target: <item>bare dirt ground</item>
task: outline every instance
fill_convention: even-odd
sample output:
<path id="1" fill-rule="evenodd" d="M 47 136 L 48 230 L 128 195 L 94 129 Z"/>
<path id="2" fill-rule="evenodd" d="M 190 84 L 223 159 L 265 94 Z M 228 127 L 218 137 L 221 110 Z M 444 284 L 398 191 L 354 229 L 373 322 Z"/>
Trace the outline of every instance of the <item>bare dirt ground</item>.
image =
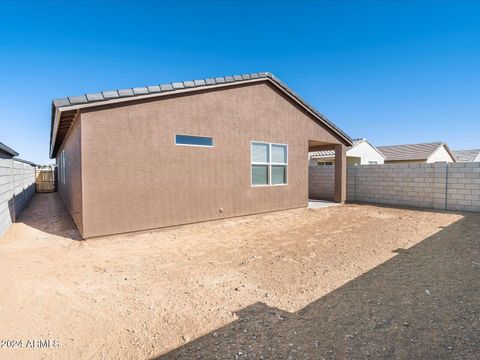
<path id="1" fill-rule="evenodd" d="M 323 359 L 349 358 L 428 359 L 478 359 L 480 346 L 480 214 L 460 214 L 387 208 L 364 205 L 350 205 L 319 209 L 298 209 L 184 226 L 149 232 L 81 241 L 57 194 L 38 194 L 21 217 L 0 240 L 0 340 L 23 340 L 23 348 L 0 347 L 0 359 Z M 59 346 L 52 348 L 25 348 L 28 339 L 58 340 Z"/>

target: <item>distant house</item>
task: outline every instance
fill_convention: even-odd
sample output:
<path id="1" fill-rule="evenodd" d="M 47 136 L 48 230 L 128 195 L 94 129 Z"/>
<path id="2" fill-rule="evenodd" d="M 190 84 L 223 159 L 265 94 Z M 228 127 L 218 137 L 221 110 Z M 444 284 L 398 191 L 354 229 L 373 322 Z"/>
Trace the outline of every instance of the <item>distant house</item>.
<path id="1" fill-rule="evenodd" d="M 346 155 L 347 157 L 347 165 L 381 164 L 383 164 L 385 159 L 384 155 L 374 146 L 370 144 L 367 140 L 362 138 L 353 140 L 353 145 L 347 149 Z M 323 151 L 310 152 L 309 157 L 309 165 L 312 166 L 333 165 L 335 162 L 335 150 L 325 150 Z"/>
<path id="2" fill-rule="evenodd" d="M 18 153 L 6 145 L 0 142 L 0 158 L 3 159 L 10 159 L 14 157 L 19 155 Z"/>
<path id="3" fill-rule="evenodd" d="M 457 162 L 480 162 L 480 149 L 474 149 L 470 150 L 456 150 L 452 151 L 454 155 L 456 158 Z"/>
<path id="4" fill-rule="evenodd" d="M 412 144 L 386 146 L 379 146 L 378 149 L 385 157 L 385 164 L 398 163 L 424 163 L 447 162 L 456 162 L 456 159 L 454 155 L 450 150 L 446 143 L 442 142 L 434 142 L 430 143 Z"/>

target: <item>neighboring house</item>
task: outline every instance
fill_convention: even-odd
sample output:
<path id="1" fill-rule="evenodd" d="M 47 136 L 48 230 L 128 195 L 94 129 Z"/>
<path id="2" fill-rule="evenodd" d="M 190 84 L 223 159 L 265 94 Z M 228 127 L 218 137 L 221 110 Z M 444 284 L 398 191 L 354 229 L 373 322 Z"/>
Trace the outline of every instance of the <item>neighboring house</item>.
<path id="1" fill-rule="evenodd" d="M 480 149 L 474 149 L 470 150 L 456 150 L 452 151 L 454 155 L 456 158 L 457 162 L 480 162 Z"/>
<path id="2" fill-rule="evenodd" d="M 248 74 L 182 82 L 76 96 L 53 101 L 50 156 L 56 159 L 59 169 L 59 193 L 84 238 L 106 235 L 307 206 L 308 200 L 308 151 L 335 149 L 335 201 L 344 202 L 346 197 L 346 148 L 352 145 L 351 139 L 331 122 L 304 101 L 277 78 L 268 73 Z"/>
<path id="3" fill-rule="evenodd" d="M 381 164 L 384 164 L 384 156 L 377 148 L 372 145 L 365 139 L 355 139 L 352 146 L 348 148 L 346 153 L 347 159 L 347 165 Z M 319 165 L 334 165 L 335 161 L 334 158 L 336 153 L 332 150 L 327 150 L 323 151 L 319 151 L 310 153 L 310 160 L 309 164 L 312 166 Z"/>
<path id="4" fill-rule="evenodd" d="M 14 157 L 19 155 L 18 153 L 6 145 L 0 142 L 0 159 L 10 159 Z"/>
<path id="5" fill-rule="evenodd" d="M 386 146 L 378 146 L 377 148 L 385 157 L 385 164 L 398 163 L 424 163 L 447 162 L 454 162 L 456 161 L 455 157 L 448 147 L 446 143 L 442 142 L 434 142 L 430 143 L 412 144 Z"/>

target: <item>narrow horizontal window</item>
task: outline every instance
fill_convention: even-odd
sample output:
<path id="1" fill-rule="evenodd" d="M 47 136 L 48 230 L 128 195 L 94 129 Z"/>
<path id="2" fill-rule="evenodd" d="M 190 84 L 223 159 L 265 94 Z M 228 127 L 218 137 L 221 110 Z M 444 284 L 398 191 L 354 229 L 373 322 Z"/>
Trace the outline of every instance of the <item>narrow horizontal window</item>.
<path id="1" fill-rule="evenodd" d="M 211 137 L 194 136 L 188 135 L 184 135 L 176 134 L 175 137 L 175 145 L 199 146 L 212 147 L 213 145 L 213 138 Z"/>

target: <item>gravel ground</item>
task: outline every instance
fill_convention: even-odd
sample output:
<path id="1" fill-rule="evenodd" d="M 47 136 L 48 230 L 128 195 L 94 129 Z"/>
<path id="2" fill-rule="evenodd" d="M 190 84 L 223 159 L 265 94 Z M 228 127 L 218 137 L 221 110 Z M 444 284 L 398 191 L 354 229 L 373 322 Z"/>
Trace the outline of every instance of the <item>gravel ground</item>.
<path id="1" fill-rule="evenodd" d="M 23 348 L 0 347 L 0 359 L 339 359 L 478 359 L 480 343 L 480 214 L 445 213 L 360 205 L 350 205 L 319 209 L 298 209 L 177 227 L 155 231 L 81 241 L 57 194 L 38 194 L 21 217 L 0 240 L 0 340 L 23 340 Z M 28 340 L 57 340 L 56 347 L 42 348 L 26 346 Z"/>

